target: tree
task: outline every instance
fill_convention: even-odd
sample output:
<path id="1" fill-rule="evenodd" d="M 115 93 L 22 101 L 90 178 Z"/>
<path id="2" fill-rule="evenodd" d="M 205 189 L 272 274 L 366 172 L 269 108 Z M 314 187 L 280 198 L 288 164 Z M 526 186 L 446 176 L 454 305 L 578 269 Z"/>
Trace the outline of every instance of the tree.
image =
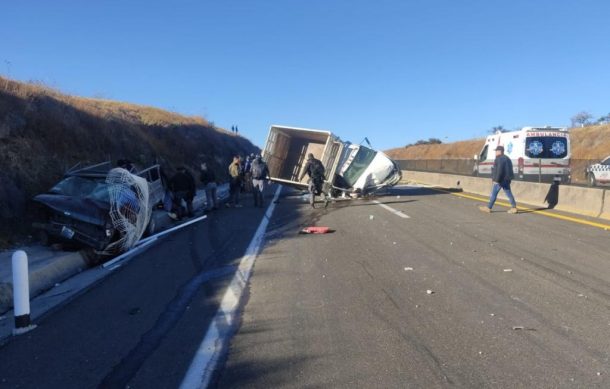
<path id="1" fill-rule="evenodd" d="M 498 126 L 491 127 L 493 128 L 489 131 L 492 134 L 499 132 L 503 133 L 509 131 L 501 125 L 498 125 Z"/>
<path id="2" fill-rule="evenodd" d="M 422 145 L 441 144 L 442 144 L 442 141 L 440 139 L 436 138 L 430 138 L 427 140 L 418 140 L 417 142 L 405 145 L 405 148 L 408 148 L 412 146 Z"/>
<path id="3" fill-rule="evenodd" d="M 610 112 L 608 115 L 600 117 L 597 121 L 598 124 L 606 124 L 610 123 Z"/>
<path id="4" fill-rule="evenodd" d="M 591 123 L 590 121 L 593 117 L 590 113 L 585 111 L 581 111 L 575 115 L 571 118 L 572 127 L 583 127 L 587 125 L 590 125 Z"/>

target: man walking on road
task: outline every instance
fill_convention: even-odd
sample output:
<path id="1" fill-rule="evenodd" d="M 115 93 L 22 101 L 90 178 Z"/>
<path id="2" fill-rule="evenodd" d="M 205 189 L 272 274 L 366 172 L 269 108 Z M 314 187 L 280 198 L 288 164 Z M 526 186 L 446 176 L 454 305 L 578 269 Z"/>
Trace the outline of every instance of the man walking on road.
<path id="1" fill-rule="evenodd" d="M 206 206 L 208 212 L 214 209 L 218 209 L 217 186 L 216 178 L 214 172 L 208 168 L 206 163 L 201 163 L 201 174 L 200 179 L 204 186 L 206 197 Z"/>
<path id="2" fill-rule="evenodd" d="M 310 205 L 315 208 L 315 196 L 322 194 L 322 187 L 324 182 L 325 176 L 325 170 L 323 165 L 321 161 L 315 158 L 312 153 L 308 153 L 308 160 L 302 171 L 299 181 L 303 179 L 306 173 L 310 177 L 309 182 L 308 188 L 310 195 Z M 328 204 L 326 202 L 325 206 Z"/>
<path id="3" fill-rule="evenodd" d="M 480 210 L 490 214 L 500 189 L 504 189 L 503 190 L 510 202 L 511 206 L 507 213 L 516 214 L 517 210 L 516 203 L 510 187 L 511 182 L 514 177 L 513 166 L 510 158 L 504 155 L 504 146 L 497 146 L 496 151 L 496 157 L 492 173 L 492 177 L 493 185 L 488 205 L 479 207 Z"/>
<path id="4" fill-rule="evenodd" d="M 257 155 L 252 162 L 251 167 L 252 185 L 253 189 L 254 205 L 256 207 L 263 207 L 263 202 L 264 196 L 263 196 L 265 184 L 269 176 L 269 172 L 267 164 L 263 161 L 261 156 Z"/>
<path id="5" fill-rule="evenodd" d="M 239 204 L 239 198 L 241 189 L 242 179 L 242 171 L 240 157 L 235 155 L 232 162 L 229 166 L 230 184 L 230 199 L 227 205 L 228 207 L 232 206 L 237 207 L 241 207 L 241 204 Z"/>

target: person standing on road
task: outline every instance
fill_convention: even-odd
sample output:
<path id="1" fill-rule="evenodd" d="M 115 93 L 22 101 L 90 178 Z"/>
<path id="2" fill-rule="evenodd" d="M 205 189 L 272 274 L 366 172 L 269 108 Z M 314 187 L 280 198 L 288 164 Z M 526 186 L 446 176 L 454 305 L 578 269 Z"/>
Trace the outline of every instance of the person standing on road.
<path id="1" fill-rule="evenodd" d="M 315 208 L 315 196 L 322 194 L 322 188 L 325 177 L 325 170 L 323 165 L 321 161 L 315 158 L 312 153 L 309 153 L 307 162 L 302 171 L 299 181 L 302 181 L 306 173 L 309 177 L 308 186 L 308 190 L 310 194 L 310 205 Z"/>
<path id="2" fill-rule="evenodd" d="M 253 191 L 252 184 L 252 174 L 251 170 L 252 168 L 252 164 L 255 158 L 255 154 L 250 154 L 252 155 L 247 156 L 244 164 L 244 190 L 247 194 Z"/>
<path id="3" fill-rule="evenodd" d="M 206 207 L 207 211 L 215 210 L 218 209 L 217 185 L 215 173 L 207 167 L 207 163 L 201 163 L 201 174 L 200 178 L 202 183 L 203 183 L 206 196 Z"/>
<path id="4" fill-rule="evenodd" d="M 254 202 L 254 207 L 263 207 L 265 183 L 269 178 L 269 172 L 267 164 L 263 161 L 261 156 L 257 155 L 252 162 L 251 167 L 252 187 Z"/>
<path id="5" fill-rule="evenodd" d="M 240 203 L 239 205 L 239 200 L 241 188 L 243 174 L 241 164 L 240 157 L 235 155 L 232 162 L 229 166 L 230 184 L 230 199 L 226 206 L 242 207 Z"/>
<path id="6" fill-rule="evenodd" d="M 510 187 L 511 182 L 514 177 L 513 166 L 510 158 L 504 155 L 504 146 L 497 146 L 496 151 L 496 157 L 492 171 L 492 178 L 493 184 L 488 206 L 480 206 L 479 209 L 484 212 L 490 213 L 496 200 L 498 194 L 501 188 L 503 190 L 510 202 L 511 206 L 507 213 L 513 214 L 517 214 L 517 208 L 515 200 Z"/>
<path id="7" fill-rule="evenodd" d="M 187 208 L 187 215 L 192 218 L 193 214 L 193 205 L 192 205 L 195 193 L 195 181 L 190 172 L 188 172 L 184 166 L 177 167 L 177 173 L 172 178 L 169 183 L 169 187 L 172 192 L 173 200 L 174 213 L 177 213 L 177 218 L 179 219 L 183 217 L 182 199 L 185 201 Z"/>

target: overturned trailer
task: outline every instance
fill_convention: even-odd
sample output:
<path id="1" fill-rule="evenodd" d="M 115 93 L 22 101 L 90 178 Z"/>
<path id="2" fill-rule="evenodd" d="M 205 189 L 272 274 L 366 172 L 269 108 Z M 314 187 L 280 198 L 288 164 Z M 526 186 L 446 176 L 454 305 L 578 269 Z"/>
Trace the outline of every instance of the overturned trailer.
<path id="1" fill-rule="evenodd" d="M 401 170 L 395 162 L 383 153 L 361 145 L 357 145 L 343 141 L 329 131 L 284 126 L 272 125 L 270 129 L 264 150 L 263 157 L 268 164 L 271 180 L 280 183 L 304 189 L 307 185 L 307 178 L 298 180 L 306 163 L 309 152 L 325 166 L 325 179 L 324 192 L 331 195 L 335 196 L 341 193 L 365 195 L 385 187 L 396 185 L 401 179 Z"/>

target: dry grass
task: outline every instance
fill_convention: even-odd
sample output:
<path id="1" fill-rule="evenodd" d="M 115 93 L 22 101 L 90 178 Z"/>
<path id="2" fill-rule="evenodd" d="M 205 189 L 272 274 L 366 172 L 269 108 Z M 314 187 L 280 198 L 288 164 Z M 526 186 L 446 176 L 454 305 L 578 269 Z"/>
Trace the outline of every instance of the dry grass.
<path id="1" fill-rule="evenodd" d="M 33 195 L 45 191 L 62 176 L 63 172 L 78 162 L 90 163 L 127 158 L 142 166 L 157 162 L 161 163 L 170 175 L 177 165 L 190 166 L 194 171 L 201 162 L 207 162 L 222 178 L 226 173 L 226 168 L 233 154 L 245 154 L 258 150 L 248 140 L 223 129 L 216 128 L 203 118 L 182 115 L 151 107 L 99 99 L 70 96 L 43 85 L 19 82 L 0 77 L 0 242 L 15 226 L 22 233 L 28 231 L 21 222 L 28 214 L 28 201 Z"/>
<path id="2" fill-rule="evenodd" d="M 398 160 L 419 159 L 471 159 L 474 155 L 479 153 L 484 143 L 484 138 L 479 139 L 436 145 L 422 145 L 391 149 L 386 152 L 391 157 Z M 610 125 L 605 124 L 571 129 L 572 158 L 576 160 L 602 159 L 610 154 Z"/>
<path id="3" fill-rule="evenodd" d="M 405 159 L 452 159 L 471 158 L 479 152 L 485 139 L 479 139 L 475 140 L 463 141 L 445 144 L 421 145 L 411 146 L 407 148 L 397 148 L 386 151 L 387 154 L 391 157 L 398 160 Z"/>

